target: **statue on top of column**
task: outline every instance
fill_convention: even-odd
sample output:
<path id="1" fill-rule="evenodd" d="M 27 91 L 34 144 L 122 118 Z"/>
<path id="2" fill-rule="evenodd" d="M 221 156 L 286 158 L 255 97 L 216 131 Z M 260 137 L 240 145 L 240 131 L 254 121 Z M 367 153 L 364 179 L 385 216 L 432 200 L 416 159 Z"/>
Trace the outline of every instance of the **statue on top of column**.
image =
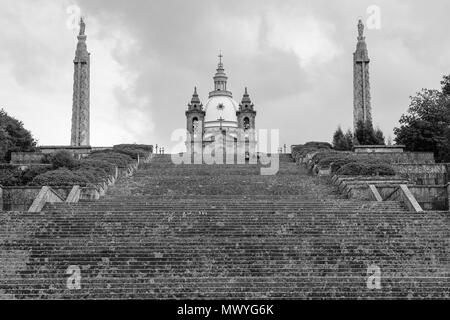
<path id="1" fill-rule="evenodd" d="M 79 36 L 80 35 L 85 35 L 85 31 L 86 25 L 82 17 L 80 19 L 80 24 L 79 22 L 80 28 Z"/>
<path id="2" fill-rule="evenodd" d="M 361 19 L 360 19 L 358 23 L 358 29 L 359 39 L 363 39 L 364 35 L 364 25 Z"/>

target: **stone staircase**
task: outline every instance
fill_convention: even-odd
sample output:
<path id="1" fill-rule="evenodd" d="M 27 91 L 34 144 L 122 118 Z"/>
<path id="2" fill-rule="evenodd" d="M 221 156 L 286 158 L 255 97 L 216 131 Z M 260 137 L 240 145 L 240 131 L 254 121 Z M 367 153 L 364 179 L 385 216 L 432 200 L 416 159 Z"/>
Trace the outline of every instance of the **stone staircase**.
<path id="1" fill-rule="evenodd" d="M 66 204 L 48 205 L 42 214 L 0 213 L 0 298 L 95 299 L 242 299 L 273 299 L 424 298 L 450 298 L 450 245 L 449 216 L 444 213 L 409 213 L 400 202 L 370 202 L 345 200 L 326 180 L 312 177 L 285 157 L 277 176 L 260 176 L 258 165 L 172 165 L 169 156 L 157 156 L 148 164 L 144 164 L 134 176 L 120 180 L 101 201 Z M 381 289 L 367 289 L 368 266 L 377 265 L 381 271 Z M 80 289 L 67 287 L 69 267 L 80 268 Z"/>

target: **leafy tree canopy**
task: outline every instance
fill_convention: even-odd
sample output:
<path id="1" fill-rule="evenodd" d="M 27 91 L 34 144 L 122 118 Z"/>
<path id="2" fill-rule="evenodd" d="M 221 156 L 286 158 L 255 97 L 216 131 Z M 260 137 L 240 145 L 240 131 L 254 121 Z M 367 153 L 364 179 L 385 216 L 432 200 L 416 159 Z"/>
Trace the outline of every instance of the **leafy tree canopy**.
<path id="1" fill-rule="evenodd" d="M 338 127 L 333 136 L 333 147 L 335 150 L 342 151 L 351 151 L 353 147 L 353 135 L 349 129 L 345 134 L 344 134 L 341 128 L 342 127 Z"/>
<path id="2" fill-rule="evenodd" d="M 396 136 L 395 141 L 400 144 L 404 144 L 409 151 L 426 152 L 433 152 L 437 161 L 450 161 L 450 76 L 445 76 L 442 82 L 442 90 L 437 90 L 423 89 L 411 98 L 411 102 L 408 111 L 399 119 L 400 126 L 393 130 Z"/>
<path id="3" fill-rule="evenodd" d="M 34 151 L 36 146 L 36 142 L 29 131 L 25 129 L 22 122 L 10 116 L 2 109 L 0 109 L 0 162 L 9 162 L 11 159 L 11 152 L 25 152 Z"/>

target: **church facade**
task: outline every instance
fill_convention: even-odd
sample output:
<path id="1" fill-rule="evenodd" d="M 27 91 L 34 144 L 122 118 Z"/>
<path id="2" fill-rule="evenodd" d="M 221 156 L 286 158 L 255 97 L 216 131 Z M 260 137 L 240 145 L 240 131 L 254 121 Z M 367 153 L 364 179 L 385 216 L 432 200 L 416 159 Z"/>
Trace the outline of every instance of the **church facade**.
<path id="1" fill-rule="evenodd" d="M 228 77 L 225 72 L 224 66 L 222 60 L 223 55 L 219 55 L 220 59 L 214 79 L 214 90 L 209 93 L 207 102 L 203 105 L 195 88 L 194 93 L 186 111 L 187 129 L 188 137 L 186 141 L 186 148 L 188 153 L 215 154 L 219 152 L 224 154 L 244 155 L 248 159 L 255 154 L 256 148 L 256 114 L 255 107 L 251 100 L 246 87 L 240 104 L 233 99 L 233 93 L 227 90 Z"/>

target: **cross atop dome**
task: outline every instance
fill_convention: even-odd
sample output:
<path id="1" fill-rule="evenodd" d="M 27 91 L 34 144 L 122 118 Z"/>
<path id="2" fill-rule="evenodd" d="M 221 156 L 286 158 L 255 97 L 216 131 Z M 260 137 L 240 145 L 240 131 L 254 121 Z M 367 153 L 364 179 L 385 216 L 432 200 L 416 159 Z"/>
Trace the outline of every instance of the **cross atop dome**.
<path id="1" fill-rule="evenodd" d="M 223 57 L 224 57 L 223 55 L 221 50 L 218 56 L 219 58 L 218 68 L 217 69 L 217 73 L 222 74 L 224 74 Z"/>
<path id="2" fill-rule="evenodd" d="M 219 56 L 218 54 L 219 60 L 219 61 L 216 74 L 215 73 L 214 80 L 215 88 L 213 92 L 215 93 L 219 92 L 227 94 L 226 92 L 227 90 L 227 82 L 228 78 L 225 72 L 222 59 L 223 59 L 223 55 L 221 51 L 220 52 Z M 232 94 L 230 93 L 229 93 L 230 96 Z"/>

